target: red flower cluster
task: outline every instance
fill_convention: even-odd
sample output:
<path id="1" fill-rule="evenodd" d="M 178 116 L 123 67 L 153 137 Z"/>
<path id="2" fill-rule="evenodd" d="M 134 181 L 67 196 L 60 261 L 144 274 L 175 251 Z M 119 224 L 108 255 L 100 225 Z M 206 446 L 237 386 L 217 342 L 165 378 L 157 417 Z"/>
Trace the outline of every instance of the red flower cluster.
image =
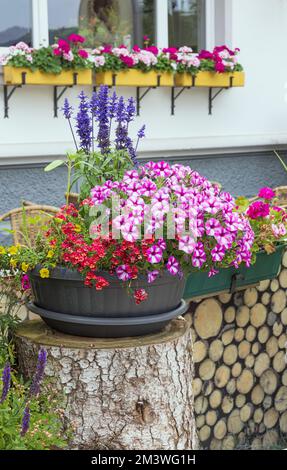
<path id="1" fill-rule="evenodd" d="M 88 233 L 86 233 L 84 221 L 80 216 L 78 211 L 72 203 L 70 205 L 62 207 L 53 220 L 50 228 L 46 233 L 49 246 L 55 253 L 58 253 L 59 262 L 66 263 L 85 276 L 85 285 L 89 287 L 94 287 L 98 290 L 101 290 L 110 284 L 106 279 L 99 275 L 100 272 L 107 271 L 111 274 L 115 274 L 117 268 L 122 269 L 123 265 L 129 280 L 137 279 L 139 274 L 140 266 L 146 262 L 147 251 L 154 242 L 152 238 L 148 240 L 137 243 L 129 242 L 125 240 L 116 240 L 112 238 L 111 234 L 107 237 L 103 237 L 99 236 L 95 239 L 91 239 Z M 134 292 L 135 303 L 139 303 L 147 298 L 146 292 L 142 289 L 139 289 Z"/>
<path id="2" fill-rule="evenodd" d="M 70 61 L 72 60 L 75 54 L 82 58 L 87 59 L 89 55 L 85 49 L 79 49 L 79 45 L 85 42 L 85 37 L 75 34 L 71 34 L 67 39 L 67 40 L 60 38 L 57 43 L 57 47 L 53 50 L 54 55 L 61 56 Z"/>

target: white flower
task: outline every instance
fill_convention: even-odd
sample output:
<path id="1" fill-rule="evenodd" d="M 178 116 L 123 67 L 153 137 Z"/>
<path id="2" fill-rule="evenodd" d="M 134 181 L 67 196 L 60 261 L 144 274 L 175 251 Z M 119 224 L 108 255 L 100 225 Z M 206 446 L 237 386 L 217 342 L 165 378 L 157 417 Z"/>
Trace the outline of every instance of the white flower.
<path id="1" fill-rule="evenodd" d="M 114 48 L 113 47 L 112 52 L 115 56 L 120 57 L 121 55 L 123 56 L 127 56 L 129 55 L 129 51 L 125 48 Z"/>
<path id="2" fill-rule="evenodd" d="M 64 52 L 63 54 L 63 58 L 68 61 L 71 62 L 73 61 L 74 57 L 73 53 L 71 52 L 73 51 L 70 51 L 67 53 Z"/>
<path id="3" fill-rule="evenodd" d="M 182 46 L 184 47 L 179 48 L 179 52 L 186 54 L 192 53 L 193 51 L 193 49 L 187 46 Z"/>
<path id="4" fill-rule="evenodd" d="M 7 64 L 9 60 L 9 56 L 6 54 L 4 54 L 0 56 L 0 65 L 5 65 Z"/>
<path id="5" fill-rule="evenodd" d="M 94 63 L 95 67 L 100 67 L 104 66 L 105 62 L 105 58 L 106 57 L 98 55 L 100 56 L 89 56 L 88 60 L 89 60 Z"/>

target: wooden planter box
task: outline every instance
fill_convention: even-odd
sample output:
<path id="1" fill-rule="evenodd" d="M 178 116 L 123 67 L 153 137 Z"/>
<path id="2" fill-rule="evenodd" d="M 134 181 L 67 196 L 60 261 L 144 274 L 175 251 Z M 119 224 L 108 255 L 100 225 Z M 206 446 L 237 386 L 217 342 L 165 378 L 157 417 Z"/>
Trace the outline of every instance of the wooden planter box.
<path id="1" fill-rule="evenodd" d="M 193 78 L 192 74 L 186 72 L 179 74 L 180 73 L 175 74 L 175 86 L 180 87 L 189 87 L 193 86 L 200 87 L 219 87 L 217 88 L 226 87 L 230 87 L 232 77 L 232 86 L 237 87 L 243 87 L 245 83 L 245 72 L 221 73 L 204 71 L 200 71 L 195 77 L 194 84 L 193 83 Z"/>
<path id="2" fill-rule="evenodd" d="M 74 85 L 92 85 L 92 69 L 74 70 L 65 70 L 58 74 L 49 74 L 39 70 L 32 72 L 29 68 L 19 67 L 4 66 L 4 83 L 7 85 L 19 85 L 23 84 L 36 85 L 61 85 L 65 86 Z"/>
<path id="3" fill-rule="evenodd" d="M 283 253 L 287 246 L 282 245 L 277 248 L 275 253 L 268 255 L 264 252 L 258 253 L 256 263 L 249 268 L 243 266 L 238 269 L 232 268 L 221 269 L 217 275 L 211 278 L 208 277 L 208 273 L 197 271 L 188 276 L 185 288 L 184 298 L 189 299 L 197 297 L 205 296 L 222 292 L 230 292 L 232 287 L 234 276 L 238 275 L 236 281 L 236 288 L 240 289 L 257 283 L 263 280 L 276 278 L 280 268 Z"/>
<path id="4" fill-rule="evenodd" d="M 171 72 L 160 72 L 154 71 L 144 72 L 139 70 L 132 69 L 123 71 L 116 72 L 110 71 L 95 73 L 95 82 L 96 86 L 104 85 L 113 86 L 147 87 L 166 86 L 170 86 L 170 87 L 174 85 L 174 74 Z"/>

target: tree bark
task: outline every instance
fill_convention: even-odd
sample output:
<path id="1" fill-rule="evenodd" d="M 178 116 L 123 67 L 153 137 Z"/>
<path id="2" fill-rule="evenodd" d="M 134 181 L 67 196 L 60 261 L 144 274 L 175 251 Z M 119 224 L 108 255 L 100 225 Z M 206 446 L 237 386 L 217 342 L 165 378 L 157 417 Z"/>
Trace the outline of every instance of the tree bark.
<path id="1" fill-rule="evenodd" d="M 65 414 L 67 420 L 75 429 L 71 445 L 72 449 L 151 450 L 196 449 L 198 445 L 194 419 L 192 386 L 194 371 L 191 349 L 191 341 L 190 316 L 174 320 L 164 332 L 154 335 L 139 338 L 107 339 L 82 338 L 65 335 L 51 330 L 40 320 L 31 321 L 21 325 L 16 332 L 16 342 L 21 371 L 29 378 L 33 374 L 38 350 L 42 347 L 46 349 L 48 358 L 45 374 L 53 379 L 58 390 L 65 393 L 66 401 Z"/>

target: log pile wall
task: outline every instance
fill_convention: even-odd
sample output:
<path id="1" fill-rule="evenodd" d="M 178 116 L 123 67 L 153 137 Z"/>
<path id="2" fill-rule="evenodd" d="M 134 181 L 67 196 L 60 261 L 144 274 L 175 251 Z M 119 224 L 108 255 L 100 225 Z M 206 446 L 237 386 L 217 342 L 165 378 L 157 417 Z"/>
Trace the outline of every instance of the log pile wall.
<path id="1" fill-rule="evenodd" d="M 192 333 L 194 345 L 195 376 L 194 383 L 196 425 L 201 447 L 211 449 L 232 449 L 251 445 L 253 449 L 272 447 L 280 441 L 282 435 L 287 434 L 287 368 L 285 359 L 287 335 L 287 253 L 285 253 L 280 272 L 276 280 L 261 282 L 258 286 L 232 294 L 225 294 L 191 303 L 192 322 Z"/>

